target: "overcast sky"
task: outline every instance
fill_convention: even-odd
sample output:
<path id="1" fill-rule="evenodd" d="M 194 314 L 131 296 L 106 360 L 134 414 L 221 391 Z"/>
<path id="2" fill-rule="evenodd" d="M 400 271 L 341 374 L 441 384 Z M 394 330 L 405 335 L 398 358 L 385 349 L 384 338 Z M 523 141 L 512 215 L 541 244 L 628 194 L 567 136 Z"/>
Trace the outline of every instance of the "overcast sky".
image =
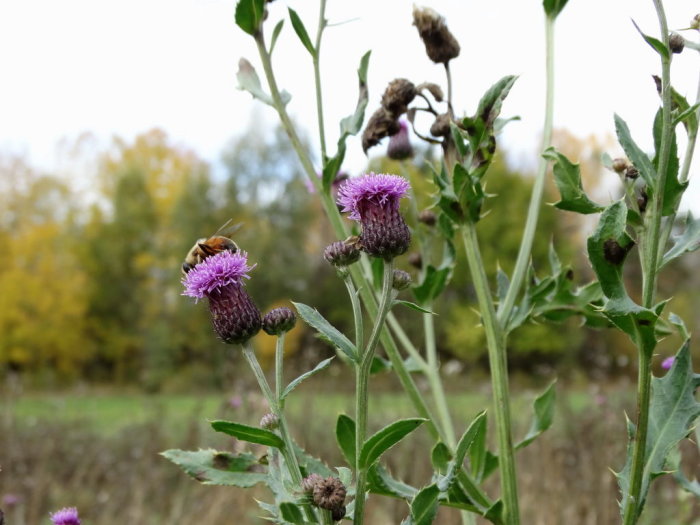
<path id="1" fill-rule="evenodd" d="M 90 130 L 105 144 L 114 133 L 128 139 L 153 127 L 163 128 L 177 142 L 195 149 L 202 157 L 216 164 L 226 143 L 249 125 L 253 107 L 258 120 L 274 122 L 274 113 L 235 88 L 238 58 L 247 57 L 263 76 L 252 39 L 233 24 L 234 0 L 7 0 L 0 6 L 0 151 L 26 154 L 32 163 L 50 170 L 57 164 L 56 143 Z M 658 71 L 658 59 L 632 26 L 632 18 L 649 34 L 659 36 L 652 0 L 570 0 L 557 24 L 555 127 L 564 127 L 579 136 L 612 134 L 614 111 L 627 120 L 637 141 L 646 149 L 651 149 L 651 123 L 658 101 L 650 75 Z M 456 110 L 471 114 L 484 90 L 505 74 L 521 75 L 503 109 L 504 116 L 519 115 L 523 120 L 509 125 L 501 142 L 519 164 L 535 165 L 544 103 L 544 43 L 541 1 L 493 0 L 484 3 L 465 0 L 429 0 L 423 3 L 443 14 L 463 47 L 461 56 L 452 62 Z M 369 74 L 370 112 L 376 108 L 387 81 L 403 76 L 417 83 L 424 81 L 444 82 L 443 69 L 427 59 L 415 28 L 411 24 L 412 2 L 405 0 L 328 0 L 327 16 L 331 23 L 347 22 L 327 30 L 321 55 L 329 144 L 336 142 L 339 119 L 353 111 L 357 95 L 356 68 L 363 53 L 372 48 Z M 311 61 L 286 21 L 274 58 L 280 85 L 293 95 L 289 111 L 316 137 L 316 126 Z M 676 89 L 692 100 L 697 88 L 698 53 L 687 50 L 675 58 L 672 76 Z M 271 4 L 267 32 L 287 11 L 287 4 L 298 11 L 311 33 L 315 33 L 317 2 L 278 0 Z M 684 28 L 698 9 L 697 0 L 666 0 L 670 28 Z M 357 140 L 350 142 L 347 165 L 351 172 L 360 171 L 366 162 Z M 695 174 L 693 200 L 700 194 Z M 697 38 L 696 32 L 683 32 L 688 37 Z"/>

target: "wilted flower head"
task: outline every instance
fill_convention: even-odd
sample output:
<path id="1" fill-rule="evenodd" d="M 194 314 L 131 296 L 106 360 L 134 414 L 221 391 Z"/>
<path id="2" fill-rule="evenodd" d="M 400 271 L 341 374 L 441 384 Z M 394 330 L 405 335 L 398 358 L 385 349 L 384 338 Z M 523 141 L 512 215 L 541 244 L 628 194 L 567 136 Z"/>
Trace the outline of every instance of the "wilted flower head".
<path id="1" fill-rule="evenodd" d="M 74 507 L 69 508 L 64 508 L 54 513 L 50 514 L 50 518 L 52 521 L 53 525 L 80 525 L 80 520 L 78 516 L 78 510 Z"/>
<path id="2" fill-rule="evenodd" d="M 308 476 L 304 478 L 301 483 L 301 491 L 309 494 L 312 494 L 316 485 L 317 484 L 324 481 L 324 478 L 318 474 L 313 473 Z"/>
<path id="3" fill-rule="evenodd" d="M 668 370 L 672 367 L 675 360 L 675 356 L 670 356 L 662 361 L 661 366 L 664 370 Z"/>
<path id="4" fill-rule="evenodd" d="M 296 320 L 296 316 L 292 310 L 286 307 L 281 307 L 272 310 L 265 315 L 262 322 L 262 327 L 265 332 L 270 335 L 278 335 L 290 331 L 295 326 Z"/>
<path id="5" fill-rule="evenodd" d="M 398 78 L 391 81 L 383 94 L 381 102 L 383 107 L 394 116 L 397 117 L 406 112 L 408 104 L 412 102 L 417 93 L 415 85 L 407 79 L 402 78 Z"/>
<path id="6" fill-rule="evenodd" d="M 343 506 L 346 496 L 347 491 L 340 479 L 331 476 L 316 482 L 313 489 L 313 501 L 316 506 L 329 510 L 333 510 Z"/>
<path id="7" fill-rule="evenodd" d="M 405 121 L 401 120 L 399 123 L 400 128 L 398 132 L 392 136 L 390 138 L 387 150 L 387 156 L 392 159 L 397 160 L 402 160 L 413 156 L 413 149 L 409 139 L 408 126 Z"/>
<path id="8" fill-rule="evenodd" d="M 360 238 L 360 244 L 365 253 L 388 260 L 407 251 L 410 241 L 410 232 L 403 218 L 399 212 L 399 200 L 406 195 L 410 186 L 409 182 L 401 176 L 369 173 L 349 180 L 340 187 L 338 202 L 343 207 L 343 211 L 349 213 L 349 218 L 360 222 L 362 227 Z"/>
<path id="9" fill-rule="evenodd" d="M 432 61 L 436 63 L 446 63 L 450 60 L 457 57 L 460 52 L 460 46 L 458 42 L 446 26 L 444 18 L 430 8 L 420 8 L 414 7 L 413 14 L 414 24 L 417 28 L 421 38 L 423 40 L 427 54 Z"/>
<path id="10" fill-rule="evenodd" d="M 362 136 L 362 143 L 363 151 L 366 153 L 368 149 L 378 144 L 384 138 L 396 134 L 400 128 L 397 117 L 382 106 L 373 113 L 368 122 Z"/>
<path id="11" fill-rule="evenodd" d="M 242 280 L 249 278 L 248 272 L 256 266 L 247 265 L 247 253 L 243 251 L 233 253 L 224 251 L 206 259 L 194 267 L 182 281 L 185 288 L 184 295 L 200 299 L 206 296 L 209 300 L 209 306 L 215 331 L 225 343 L 243 343 L 259 332 L 261 325 L 260 312 L 244 289 Z"/>

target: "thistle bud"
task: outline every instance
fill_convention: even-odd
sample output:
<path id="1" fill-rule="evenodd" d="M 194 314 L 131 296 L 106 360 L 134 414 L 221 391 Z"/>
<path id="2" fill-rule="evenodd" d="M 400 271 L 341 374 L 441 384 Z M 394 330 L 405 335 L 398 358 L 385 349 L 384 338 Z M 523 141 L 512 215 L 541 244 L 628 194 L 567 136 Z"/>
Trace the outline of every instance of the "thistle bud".
<path id="1" fill-rule="evenodd" d="M 416 95 L 416 88 L 413 83 L 406 79 L 402 78 L 398 78 L 391 81 L 388 85 L 382 97 L 381 104 L 389 113 L 396 117 L 406 112 L 408 104 L 412 102 Z"/>
<path id="2" fill-rule="evenodd" d="M 301 491 L 307 494 L 312 494 L 316 485 L 321 482 L 323 482 L 323 477 L 315 473 L 313 473 L 303 479 L 301 483 Z"/>
<path id="3" fill-rule="evenodd" d="M 637 200 L 637 202 L 638 208 L 640 213 L 644 213 L 646 210 L 648 202 L 648 196 L 647 192 L 643 189 L 640 194 L 640 195 Z"/>
<path id="4" fill-rule="evenodd" d="M 422 267 L 422 257 L 420 253 L 416 252 L 413 252 L 409 254 L 408 259 L 409 264 L 417 269 L 421 269 Z"/>
<path id="5" fill-rule="evenodd" d="M 404 290 L 410 286 L 412 280 L 410 274 L 404 271 L 400 270 L 393 270 L 393 279 L 392 286 L 394 290 L 400 291 Z"/>
<path id="6" fill-rule="evenodd" d="M 315 484 L 313 490 L 313 501 L 315 505 L 323 509 L 332 510 L 343 506 L 346 496 L 347 491 L 340 479 L 331 476 L 320 481 Z"/>
<path id="7" fill-rule="evenodd" d="M 673 54 L 680 54 L 683 50 L 685 46 L 685 39 L 679 34 L 674 32 L 669 35 L 669 47 Z"/>
<path id="8" fill-rule="evenodd" d="M 262 321 L 262 328 L 268 335 L 280 335 L 289 331 L 295 326 L 296 316 L 291 309 L 285 307 L 281 307 L 272 310 L 265 315 Z"/>
<path id="9" fill-rule="evenodd" d="M 396 134 L 400 129 L 399 123 L 394 115 L 381 106 L 370 118 L 366 126 L 362 136 L 362 146 L 365 153 L 372 147 L 378 144 L 384 138 Z"/>
<path id="10" fill-rule="evenodd" d="M 387 156 L 394 160 L 401 160 L 409 158 L 413 156 L 413 149 L 409 140 L 408 127 L 405 121 L 400 121 L 399 124 L 400 128 L 398 132 L 392 136 L 390 138 L 387 150 Z"/>
<path id="11" fill-rule="evenodd" d="M 636 180 L 639 176 L 639 172 L 637 168 L 636 167 L 632 165 L 628 165 L 624 173 L 626 178 L 632 180 Z"/>
<path id="12" fill-rule="evenodd" d="M 691 20 L 690 27 L 692 29 L 699 30 L 700 28 L 700 13 L 695 15 L 693 19 Z"/>
<path id="13" fill-rule="evenodd" d="M 259 426 L 264 429 L 271 430 L 277 429 L 279 426 L 279 417 L 272 413 L 268 413 L 263 416 L 260 421 Z"/>
<path id="14" fill-rule="evenodd" d="M 327 246 L 324 251 L 324 256 L 325 260 L 334 266 L 339 267 L 345 267 L 358 261 L 361 254 L 355 244 L 344 241 L 337 241 Z"/>
<path id="15" fill-rule="evenodd" d="M 410 186 L 407 180 L 399 176 L 369 173 L 360 177 L 350 179 L 340 187 L 338 203 L 343 206 L 343 211 L 350 213 L 349 218 L 361 223 L 360 246 L 369 255 L 389 260 L 406 252 L 410 243 L 410 231 L 399 211 L 399 200 L 406 195 Z"/>
<path id="16" fill-rule="evenodd" d="M 612 168 L 616 173 L 621 174 L 627 169 L 630 165 L 627 159 L 623 158 L 617 158 L 613 160 L 612 164 Z"/>
<path id="17" fill-rule="evenodd" d="M 254 266 L 247 266 L 247 253 L 242 251 L 234 253 L 223 251 L 204 260 L 187 273 L 182 282 L 185 287 L 183 294 L 198 299 L 208 297 L 212 323 L 216 332 L 223 341 L 231 344 L 244 343 L 260 331 L 262 322 L 260 312 L 244 288 L 243 279 L 249 278 L 248 273 Z"/>
<path id="18" fill-rule="evenodd" d="M 435 226 L 437 219 L 436 214 L 431 210 L 422 210 L 419 214 L 418 218 L 419 222 L 423 223 L 430 227 Z"/>
<path id="19" fill-rule="evenodd" d="M 446 136 L 450 134 L 450 118 L 449 114 L 445 113 L 437 116 L 430 128 L 430 132 L 432 136 L 438 137 L 442 137 Z"/>
<path id="20" fill-rule="evenodd" d="M 661 364 L 662 369 L 666 370 L 670 370 L 671 369 L 673 365 L 675 360 L 675 356 L 670 356 L 663 360 Z"/>
<path id="21" fill-rule="evenodd" d="M 346 507 L 344 506 L 345 505 L 334 508 L 331 512 L 332 518 L 334 521 L 338 521 L 342 520 L 345 516 L 346 512 Z"/>
<path id="22" fill-rule="evenodd" d="M 413 14 L 413 23 L 417 28 L 420 36 L 425 46 L 428 57 L 435 63 L 446 63 L 450 60 L 457 57 L 460 52 L 460 46 L 457 40 L 448 29 L 442 16 L 430 8 L 420 8 L 414 7 Z"/>

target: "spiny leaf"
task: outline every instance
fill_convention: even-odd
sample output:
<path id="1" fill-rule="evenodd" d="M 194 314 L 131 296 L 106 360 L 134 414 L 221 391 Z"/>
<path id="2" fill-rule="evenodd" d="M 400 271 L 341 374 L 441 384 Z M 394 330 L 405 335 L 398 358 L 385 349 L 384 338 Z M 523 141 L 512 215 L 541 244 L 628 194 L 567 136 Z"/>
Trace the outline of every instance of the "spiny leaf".
<path id="1" fill-rule="evenodd" d="M 662 215 L 665 216 L 675 214 L 677 210 L 684 192 L 688 185 L 687 181 L 682 183 L 678 180 L 679 164 L 676 136 L 675 130 L 671 133 L 671 142 L 666 172 L 666 176 L 663 190 L 663 198 Z M 654 168 L 658 171 L 659 166 L 663 123 L 663 117 L 661 107 L 656 114 L 653 126 L 653 132 L 656 155 L 653 161 Z"/>
<path id="2" fill-rule="evenodd" d="M 293 503 L 289 502 L 281 502 L 279 505 L 280 513 L 283 519 L 292 524 L 297 525 L 304 525 L 306 522 L 304 518 L 303 514 L 301 510 L 298 506 Z"/>
<path id="3" fill-rule="evenodd" d="M 617 136 L 621 146 L 632 163 L 637 169 L 648 187 L 648 192 L 650 196 L 656 188 L 656 183 L 657 175 L 651 160 L 637 145 L 632 138 L 628 125 L 617 113 L 614 117 Z"/>
<path id="4" fill-rule="evenodd" d="M 438 509 L 438 498 L 440 491 L 436 485 L 432 484 L 420 490 L 411 503 L 411 517 L 413 525 L 428 525 L 432 524 Z"/>
<path id="5" fill-rule="evenodd" d="M 392 305 L 402 305 L 419 312 L 427 314 L 437 315 L 436 313 L 411 302 L 403 300 L 395 300 Z"/>
<path id="6" fill-rule="evenodd" d="M 249 453 L 245 453 L 236 455 L 229 452 L 222 452 L 211 449 L 192 451 L 187 451 L 172 449 L 160 453 L 166 458 L 180 467 L 189 475 L 198 481 L 206 485 L 225 485 L 246 488 L 251 487 L 259 483 L 268 481 L 268 473 L 260 472 L 262 467 L 255 456 Z"/>
<path id="7" fill-rule="evenodd" d="M 488 128 L 492 128 L 495 121 L 499 115 L 504 101 L 518 77 L 514 75 L 509 75 L 502 78 L 489 88 L 480 101 L 477 110 L 477 116 L 482 119 Z"/>
<path id="8" fill-rule="evenodd" d="M 354 344 L 344 335 L 329 323 L 317 310 L 302 303 L 293 303 L 299 314 L 306 323 L 317 331 L 322 338 L 346 354 L 353 361 L 357 362 L 357 350 Z"/>
<path id="9" fill-rule="evenodd" d="M 555 385 L 556 381 L 553 381 L 545 391 L 539 396 L 535 400 L 533 404 L 534 416 L 529 430 L 525 437 L 520 442 L 516 444 L 516 449 L 520 449 L 525 447 L 534 441 L 538 436 L 551 427 L 553 419 L 555 405 L 556 395 Z"/>
<path id="10" fill-rule="evenodd" d="M 413 287 L 412 291 L 416 299 L 419 304 L 427 304 L 431 302 L 443 292 L 451 277 L 452 273 L 453 265 L 438 268 L 432 265 L 426 266 L 424 275 L 422 281 L 419 285 Z"/>
<path id="11" fill-rule="evenodd" d="M 332 357 L 321 362 L 315 367 L 311 370 L 306 372 L 290 382 L 281 395 L 281 400 L 284 400 L 297 386 L 310 377 L 314 375 L 328 367 L 334 358 Z"/>
<path id="12" fill-rule="evenodd" d="M 239 423 L 221 420 L 216 420 L 209 422 L 215 431 L 224 433 L 232 436 L 244 441 L 273 447 L 282 449 L 284 447 L 284 443 L 278 435 L 268 430 Z"/>
<path id="13" fill-rule="evenodd" d="M 356 455 L 355 446 L 356 426 L 354 420 L 345 414 L 340 414 L 338 417 L 335 430 L 337 442 L 342 453 L 348 464 L 354 468 L 356 464 Z"/>
<path id="14" fill-rule="evenodd" d="M 542 154 L 545 158 L 553 162 L 553 172 L 556 185 L 561 195 L 561 200 L 553 205 L 558 208 L 583 214 L 597 213 L 603 210 L 602 206 L 590 200 L 583 189 L 581 179 L 579 165 L 571 162 L 561 153 L 550 147 Z"/>
<path id="15" fill-rule="evenodd" d="M 460 439 L 455 450 L 454 457 L 449 463 L 446 475 L 439 480 L 438 487 L 442 493 L 447 491 L 455 479 L 457 472 L 461 469 L 468 451 L 472 444 L 477 438 L 480 432 L 485 432 L 485 426 L 481 420 L 485 421 L 486 413 L 483 411 L 476 416 Z"/>
<path id="16" fill-rule="evenodd" d="M 686 253 L 692 252 L 700 248 L 700 218 L 694 219 L 689 211 L 686 219 L 682 235 L 674 237 L 674 244 L 666 253 L 663 257 L 661 264 L 662 267 L 674 259 Z"/>
<path id="17" fill-rule="evenodd" d="M 390 424 L 377 432 L 364 442 L 360 455 L 359 464 L 361 468 L 367 468 L 377 461 L 381 455 L 426 421 L 425 419 L 418 418 L 400 420 Z"/>
<path id="18" fill-rule="evenodd" d="M 415 497 L 418 492 L 418 489 L 401 481 L 397 480 L 390 475 L 382 465 L 377 463 L 368 470 L 367 478 L 368 490 L 373 493 L 409 500 Z"/>

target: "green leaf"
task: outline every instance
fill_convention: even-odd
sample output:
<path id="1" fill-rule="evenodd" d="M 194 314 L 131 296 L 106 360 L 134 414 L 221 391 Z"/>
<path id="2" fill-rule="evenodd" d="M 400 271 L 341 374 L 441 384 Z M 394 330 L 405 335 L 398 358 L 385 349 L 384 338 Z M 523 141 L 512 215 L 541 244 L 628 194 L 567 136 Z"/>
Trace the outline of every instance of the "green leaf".
<path id="1" fill-rule="evenodd" d="M 484 479 L 484 475 L 487 461 L 487 443 L 486 439 L 487 431 L 487 417 L 485 412 L 483 412 L 483 417 L 480 417 L 471 424 L 475 427 L 475 434 L 468 448 L 469 462 L 473 477 L 479 482 Z"/>
<path id="2" fill-rule="evenodd" d="M 543 0 L 543 7 L 545 12 L 548 17 L 553 19 L 558 16 L 565 6 L 568 0 Z"/>
<path id="3" fill-rule="evenodd" d="M 447 470 L 449 461 L 452 459 L 452 455 L 448 447 L 442 442 L 437 442 L 431 451 L 431 462 L 436 472 L 444 475 Z"/>
<path id="4" fill-rule="evenodd" d="M 686 217 L 684 228 L 682 234 L 674 237 L 674 244 L 664 255 L 660 266 L 662 267 L 671 261 L 679 257 L 685 253 L 690 253 L 700 248 L 700 218 L 694 219 L 689 211 Z"/>
<path id="5" fill-rule="evenodd" d="M 671 142 L 666 173 L 665 183 L 663 190 L 663 198 L 662 215 L 665 216 L 675 214 L 684 192 L 688 186 L 688 182 L 681 183 L 678 179 L 679 165 L 676 136 L 674 129 L 671 135 Z M 655 117 L 653 127 L 653 132 L 656 155 L 653 161 L 653 164 L 657 172 L 659 167 L 659 156 L 661 148 L 661 141 L 663 126 L 663 119 L 662 110 L 660 107 Z"/>
<path id="6" fill-rule="evenodd" d="M 411 517 L 413 525 L 429 525 L 433 523 L 438 509 L 438 498 L 440 491 L 436 485 L 432 484 L 420 490 L 411 503 Z"/>
<path id="7" fill-rule="evenodd" d="M 353 361 L 357 363 L 357 350 L 354 344 L 344 335 L 329 323 L 317 310 L 302 303 L 293 303 L 299 314 L 306 323 L 317 331 L 321 337 L 323 339 L 343 352 Z"/>
<path id="8" fill-rule="evenodd" d="M 418 489 L 401 481 L 397 480 L 391 476 L 381 464 L 377 463 L 368 470 L 367 477 L 367 482 L 368 490 L 373 493 L 402 499 L 411 500 L 418 493 Z"/>
<path id="9" fill-rule="evenodd" d="M 311 455 L 298 445 L 293 443 L 295 455 L 304 475 L 315 473 L 325 477 L 333 475 L 333 472 L 328 465 L 321 460 Z"/>
<path id="10" fill-rule="evenodd" d="M 674 128 L 679 123 L 683 123 L 688 134 L 692 134 L 697 133 L 698 129 L 697 112 L 700 107 L 700 103 L 697 103 L 692 106 L 690 106 L 682 110 L 678 107 L 678 112 L 674 115 L 673 124 Z M 680 95 L 678 95 L 681 99 L 685 101 L 685 98 Z M 678 94 L 674 90 L 674 95 Z"/>
<path id="11" fill-rule="evenodd" d="M 299 38 L 301 42 L 313 58 L 315 56 L 316 52 L 306 29 L 302 21 L 298 15 L 297 12 L 290 8 L 288 8 L 290 17 L 294 30 Z"/>
<path id="12" fill-rule="evenodd" d="M 372 362 L 370 366 L 370 374 L 372 375 L 377 374 L 391 370 L 392 366 L 391 362 L 385 359 L 380 356 L 375 355 L 372 359 Z"/>
<path id="13" fill-rule="evenodd" d="M 477 110 L 477 116 L 483 120 L 487 128 L 492 128 L 496 119 L 499 115 L 504 101 L 518 77 L 514 75 L 509 75 L 502 78 L 489 88 L 480 101 Z"/>
<path id="14" fill-rule="evenodd" d="M 284 443 L 278 435 L 268 430 L 250 426 L 239 423 L 220 420 L 215 420 L 210 422 L 211 425 L 215 431 L 224 433 L 232 436 L 244 441 L 264 445 L 281 449 L 284 447 Z"/>
<path id="15" fill-rule="evenodd" d="M 380 457 L 383 454 L 407 435 L 415 430 L 427 420 L 420 418 L 400 420 L 390 424 L 377 432 L 365 441 L 362 448 L 359 461 L 360 468 L 367 468 L 376 462 Z"/>
<path id="16" fill-rule="evenodd" d="M 469 219 L 475 223 L 481 218 L 481 209 L 486 196 L 480 183 L 477 177 L 473 177 L 461 164 L 456 164 L 453 173 L 453 179 L 456 193 L 460 205 L 463 210 L 467 210 Z"/>
<path id="17" fill-rule="evenodd" d="M 590 200 L 584 191 L 582 185 L 579 165 L 571 162 L 561 153 L 550 147 L 543 153 L 543 157 L 553 162 L 553 169 L 554 179 L 561 196 L 561 200 L 553 205 L 558 208 L 583 214 L 597 213 L 603 210 L 602 206 Z"/>
<path id="18" fill-rule="evenodd" d="M 518 449 L 524 448 L 534 441 L 538 436 L 551 427 L 553 419 L 556 399 L 555 380 L 549 386 L 541 395 L 536 398 L 533 404 L 534 416 L 529 430 L 525 437 L 520 442 L 516 444 L 515 448 Z"/>
<path id="19" fill-rule="evenodd" d="M 402 305 L 419 312 L 427 314 L 437 315 L 436 313 L 411 302 L 403 300 L 394 300 L 393 305 Z"/>
<path id="20" fill-rule="evenodd" d="M 648 187 L 648 191 L 650 198 L 656 186 L 657 175 L 651 160 L 637 145 L 632 138 L 629 128 L 625 121 L 615 113 L 615 125 L 617 136 L 621 146 L 632 163 L 638 170 Z"/>
<path id="21" fill-rule="evenodd" d="M 239 83 L 239 89 L 247 91 L 254 97 L 268 105 L 273 106 L 273 102 L 270 96 L 263 89 L 261 85 L 260 80 L 252 64 L 246 58 L 241 58 L 239 61 L 239 68 L 237 74 L 237 79 Z"/>
<path id="22" fill-rule="evenodd" d="M 432 265 L 427 265 L 424 274 L 422 281 L 419 285 L 412 288 L 413 294 L 419 304 L 429 304 L 443 292 L 451 277 L 452 273 L 452 265 L 446 266 L 439 269 Z"/>
<path id="23" fill-rule="evenodd" d="M 653 37 L 644 34 L 640 27 L 636 23 L 633 19 L 632 22 L 637 30 L 647 43 L 658 53 L 663 57 L 670 60 L 670 52 L 668 48 L 664 43 Z"/>
<path id="24" fill-rule="evenodd" d="M 457 150 L 461 157 L 465 157 L 468 152 L 468 149 L 464 139 L 463 132 L 454 122 L 450 120 L 450 127 L 452 138 Z"/>
<path id="25" fill-rule="evenodd" d="M 336 440 L 343 455 L 348 464 L 354 468 L 356 464 L 356 455 L 355 446 L 356 426 L 354 420 L 345 414 L 340 414 L 338 417 L 335 430 L 336 434 Z"/>
<path id="26" fill-rule="evenodd" d="M 300 384 L 307 379 L 312 376 L 328 367 L 334 358 L 332 357 L 319 363 L 315 368 L 311 370 L 306 372 L 290 382 L 281 395 L 281 400 L 284 400 L 289 394 L 292 391 Z"/>
<path id="27" fill-rule="evenodd" d="M 272 33 L 270 47 L 269 52 L 270 56 L 273 53 L 277 40 L 282 29 L 284 24 L 284 19 L 281 19 L 275 26 Z"/>
<path id="28" fill-rule="evenodd" d="M 160 453 L 166 458 L 177 465 L 189 475 L 198 481 L 206 485 L 220 485 L 235 486 L 245 488 L 251 487 L 261 482 L 267 482 L 268 474 L 259 471 L 263 468 L 252 453 L 233 454 L 229 452 L 220 452 L 212 449 L 193 451 L 187 451 L 172 449 Z"/>
<path id="29" fill-rule="evenodd" d="M 304 518 L 303 514 L 301 510 L 298 506 L 293 503 L 289 502 L 280 502 L 279 507 L 280 513 L 283 519 L 290 523 L 297 525 L 304 525 L 306 522 Z"/>
<path id="30" fill-rule="evenodd" d="M 456 478 L 456 474 L 461 470 L 467 453 L 473 442 L 477 437 L 478 433 L 485 431 L 485 426 L 481 420 L 485 421 L 486 413 L 483 411 L 476 416 L 460 439 L 455 450 L 454 457 L 449 463 L 447 473 L 438 482 L 438 487 L 441 492 L 447 492 Z"/>
<path id="31" fill-rule="evenodd" d="M 265 0 L 239 0 L 235 10 L 235 22 L 242 30 L 251 35 L 254 35 L 257 31 L 264 17 L 264 6 Z"/>
<path id="32" fill-rule="evenodd" d="M 648 433 L 645 449 L 645 459 L 642 480 L 642 488 L 637 513 L 641 513 L 651 482 L 654 478 L 667 473 L 666 466 L 667 457 L 680 441 L 685 438 L 693 426 L 695 420 L 700 414 L 700 405 L 694 397 L 694 391 L 700 384 L 700 375 L 693 373 L 690 356 L 689 342 L 687 339 L 677 354 L 672 367 L 667 374 L 660 378 L 652 377 Z M 621 509 L 625 508 L 629 496 L 632 456 L 631 445 L 628 449 L 627 461 L 622 471 L 617 476 L 622 495 Z M 635 431 L 634 426 L 630 424 L 629 430 L 633 437 Z"/>

